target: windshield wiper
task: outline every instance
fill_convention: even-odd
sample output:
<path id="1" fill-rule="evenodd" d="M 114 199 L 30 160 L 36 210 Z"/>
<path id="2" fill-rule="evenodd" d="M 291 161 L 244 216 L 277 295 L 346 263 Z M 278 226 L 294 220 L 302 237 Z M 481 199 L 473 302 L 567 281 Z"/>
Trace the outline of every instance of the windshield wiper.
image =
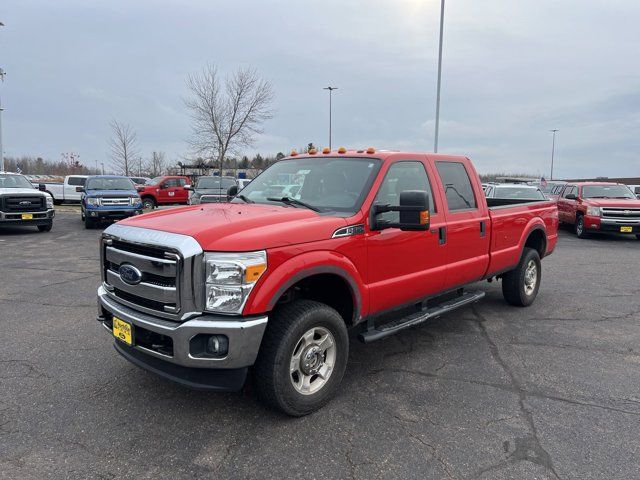
<path id="1" fill-rule="evenodd" d="M 266 200 L 271 201 L 280 202 L 285 204 L 296 205 L 304 207 L 317 212 L 320 212 L 320 209 L 305 202 L 296 199 L 291 197 L 286 196 L 284 197 L 267 197 Z"/>
<path id="2" fill-rule="evenodd" d="M 238 198 L 242 200 L 246 203 L 254 203 L 256 202 L 252 200 L 245 196 L 246 195 L 240 194 L 238 194 L 234 197 L 237 198 Z"/>

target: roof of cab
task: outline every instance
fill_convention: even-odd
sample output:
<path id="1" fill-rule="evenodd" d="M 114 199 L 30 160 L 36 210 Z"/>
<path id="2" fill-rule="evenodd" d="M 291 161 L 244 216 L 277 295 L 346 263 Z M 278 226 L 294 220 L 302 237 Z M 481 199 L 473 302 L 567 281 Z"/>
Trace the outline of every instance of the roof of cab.
<path id="1" fill-rule="evenodd" d="M 466 157 L 458 155 L 438 154 L 440 153 L 393 150 L 377 150 L 370 147 L 367 149 L 345 149 L 341 148 L 328 151 L 322 150 L 312 153 L 307 152 L 294 154 L 295 150 L 289 155 L 282 160 L 296 158 L 312 158 L 316 157 L 323 158 L 355 157 L 364 158 L 375 158 L 384 161 L 390 157 L 404 154 L 409 155 L 426 155 L 444 160 L 457 159 L 464 160 Z"/>

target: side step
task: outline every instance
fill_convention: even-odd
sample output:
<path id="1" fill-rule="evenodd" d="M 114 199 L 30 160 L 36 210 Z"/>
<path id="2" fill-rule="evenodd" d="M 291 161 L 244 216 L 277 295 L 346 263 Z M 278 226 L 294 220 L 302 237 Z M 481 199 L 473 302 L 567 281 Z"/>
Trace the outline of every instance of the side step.
<path id="1" fill-rule="evenodd" d="M 467 292 L 451 300 L 446 301 L 438 305 L 422 311 L 414 313 L 410 315 L 381 325 L 377 327 L 367 329 L 359 334 L 358 337 L 363 343 L 368 343 L 385 337 L 394 334 L 399 331 L 438 317 L 449 312 L 478 301 L 485 296 L 485 292 L 481 291 Z"/>

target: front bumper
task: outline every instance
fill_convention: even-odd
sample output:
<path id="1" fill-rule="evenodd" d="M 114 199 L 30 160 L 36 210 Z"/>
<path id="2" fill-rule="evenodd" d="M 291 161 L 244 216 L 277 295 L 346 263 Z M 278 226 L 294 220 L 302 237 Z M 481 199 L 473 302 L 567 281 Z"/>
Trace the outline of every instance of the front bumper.
<path id="1" fill-rule="evenodd" d="M 99 219 L 118 219 L 127 218 L 135 215 L 139 215 L 143 213 L 141 206 L 140 208 L 124 209 L 95 209 L 85 208 L 85 215 L 90 218 Z"/>
<path id="2" fill-rule="evenodd" d="M 598 232 L 632 234 L 640 234 L 640 220 L 628 218 L 613 218 L 590 216 L 585 215 L 584 220 L 585 230 L 592 232 Z M 620 227 L 630 227 L 631 231 L 622 232 Z"/>
<path id="3" fill-rule="evenodd" d="M 0 212 L 0 223 L 7 225 L 9 224 L 14 225 L 45 225 L 51 223 L 55 215 L 55 209 L 47 209 L 46 211 L 34 212 Z M 26 220 L 21 219 L 23 215 L 28 215 L 33 218 Z"/>
<path id="4" fill-rule="evenodd" d="M 213 378 L 218 373 L 225 375 L 219 370 L 229 370 L 231 376 L 231 370 L 245 370 L 255 362 L 266 326 L 268 320 L 267 316 L 242 317 L 238 318 L 219 315 L 205 314 L 199 315 L 183 322 L 170 321 L 146 314 L 120 304 L 108 295 L 103 286 L 98 289 L 98 319 L 108 331 L 112 332 L 112 318 L 115 316 L 133 325 L 134 345 L 130 347 L 116 339 L 116 348 L 125 358 L 142 367 L 160 374 L 165 377 L 191 387 L 218 390 L 230 389 L 214 382 L 214 384 L 203 382 L 203 378 Z M 222 358 L 202 357 L 194 338 L 199 335 L 225 335 L 228 339 L 228 353 Z M 192 369 L 206 369 L 210 374 L 193 372 Z M 144 339 L 138 343 L 137 338 Z"/>

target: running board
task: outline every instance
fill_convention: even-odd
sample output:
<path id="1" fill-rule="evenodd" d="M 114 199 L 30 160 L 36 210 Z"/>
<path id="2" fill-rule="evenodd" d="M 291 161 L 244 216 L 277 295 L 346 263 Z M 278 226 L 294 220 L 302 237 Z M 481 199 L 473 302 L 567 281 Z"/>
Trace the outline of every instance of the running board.
<path id="1" fill-rule="evenodd" d="M 451 300 L 446 301 L 438 305 L 422 311 L 414 313 L 410 315 L 381 325 L 377 327 L 368 329 L 360 333 L 358 337 L 363 343 L 368 343 L 385 337 L 394 334 L 399 331 L 419 324 L 431 319 L 435 319 L 444 314 L 478 301 L 485 296 L 485 292 L 481 291 L 467 292 Z"/>

